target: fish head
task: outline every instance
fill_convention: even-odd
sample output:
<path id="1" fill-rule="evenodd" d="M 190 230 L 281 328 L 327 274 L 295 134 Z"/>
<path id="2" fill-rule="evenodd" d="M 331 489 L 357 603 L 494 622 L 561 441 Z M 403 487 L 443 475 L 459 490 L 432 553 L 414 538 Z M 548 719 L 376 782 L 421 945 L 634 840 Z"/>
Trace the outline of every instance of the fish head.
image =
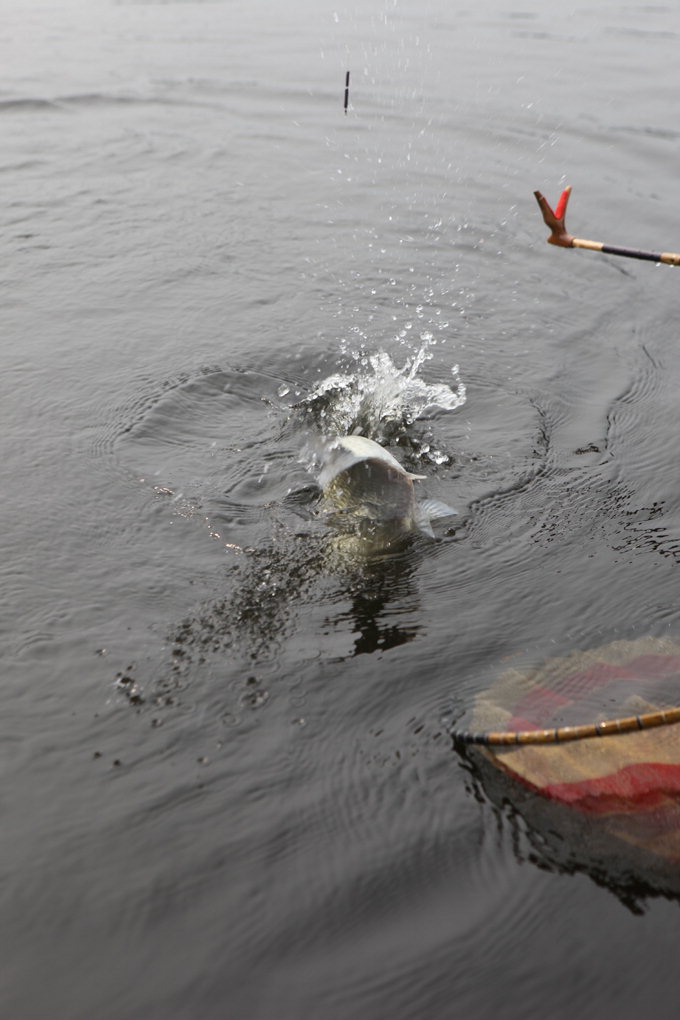
<path id="1" fill-rule="evenodd" d="M 419 532 L 434 538 L 430 519 L 456 512 L 451 508 L 435 501 L 418 502 L 413 482 L 426 476 L 408 472 L 391 453 L 374 441 L 362 436 L 333 436 L 322 440 L 315 451 L 320 470 L 318 480 L 323 492 L 326 520 L 337 529 L 353 535 L 372 549 L 391 547 L 405 539 L 410 533 Z"/>
<path id="2" fill-rule="evenodd" d="M 356 523 L 370 522 L 374 525 L 400 532 L 413 530 L 416 511 L 415 494 L 412 479 L 383 461 L 369 458 L 358 462 L 341 471 L 328 482 L 323 491 L 326 504 Z"/>
<path id="3" fill-rule="evenodd" d="M 324 443 L 321 452 L 321 470 L 319 477 L 326 505 L 334 516 L 345 520 L 347 525 L 354 528 L 372 526 L 394 535 L 414 530 L 416 526 L 417 509 L 413 480 L 416 476 L 410 473 L 385 449 L 373 441 L 361 436 L 333 437 Z"/>

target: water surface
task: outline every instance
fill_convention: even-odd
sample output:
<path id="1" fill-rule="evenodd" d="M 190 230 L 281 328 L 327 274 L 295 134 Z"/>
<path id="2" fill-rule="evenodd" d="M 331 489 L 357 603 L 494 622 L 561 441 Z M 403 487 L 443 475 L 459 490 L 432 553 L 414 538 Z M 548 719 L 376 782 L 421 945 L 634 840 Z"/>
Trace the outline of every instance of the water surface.
<path id="1" fill-rule="evenodd" d="M 332 2 L 22 3 L 2 0 L 0 95 L 3 263 L 1 410 L 4 511 L 0 553 L 5 664 L 2 693 L 3 843 L 3 994 L 6 1016 L 82 1018 L 434 1018 L 536 1015 L 637 1017 L 652 999 L 658 1017 L 676 1015 L 678 902 L 646 875 L 623 876 L 491 795 L 453 747 L 447 731 L 515 658 L 529 662 L 633 635 L 679 635 L 680 492 L 677 480 L 677 270 L 548 247 L 532 193 L 538 187 L 552 200 L 571 182 L 570 230 L 609 243 L 676 251 L 678 18 L 672 5 L 365 1 L 342 9 Z M 409 469 L 428 475 L 421 492 L 459 508 L 458 518 L 437 522 L 435 542 L 420 538 L 371 561 L 337 556 L 300 453 L 310 433 L 347 427 L 383 440 Z M 344 72 L 351 69 L 350 110 L 343 112 Z"/>

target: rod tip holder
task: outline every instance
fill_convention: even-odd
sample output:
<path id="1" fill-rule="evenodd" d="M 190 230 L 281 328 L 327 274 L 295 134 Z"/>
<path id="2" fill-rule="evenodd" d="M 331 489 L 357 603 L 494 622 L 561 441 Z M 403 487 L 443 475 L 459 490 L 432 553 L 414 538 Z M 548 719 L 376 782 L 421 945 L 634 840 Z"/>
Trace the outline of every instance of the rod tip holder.
<path id="1" fill-rule="evenodd" d="M 574 237 L 567 232 L 565 224 L 566 212 L 572 186 L 568 186 L 563 190 L 554 211 L 540 191 L 535 191 L 534 195 L 541 211 L 546 226 L 550 229 L 551 233 L 547 239 L 547 243 L 563 247 L 573 247 Z"/>

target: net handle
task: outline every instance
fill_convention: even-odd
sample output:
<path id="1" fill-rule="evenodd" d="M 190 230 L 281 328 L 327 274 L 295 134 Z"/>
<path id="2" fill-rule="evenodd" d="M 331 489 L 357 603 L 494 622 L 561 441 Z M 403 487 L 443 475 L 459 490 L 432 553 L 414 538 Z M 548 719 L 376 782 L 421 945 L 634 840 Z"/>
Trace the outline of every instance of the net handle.
<path id="1" fill-rule="evenodd" d="M 452 735 L 454 742 L 488 746 L 518 746 L 556 744 L 596 737 L 602 737 L 649 729 L 680 722 L 680 706 L 650 713 L 597 722 L 599 723 L 531 730 L 478 732 L 453 730 Z"/>

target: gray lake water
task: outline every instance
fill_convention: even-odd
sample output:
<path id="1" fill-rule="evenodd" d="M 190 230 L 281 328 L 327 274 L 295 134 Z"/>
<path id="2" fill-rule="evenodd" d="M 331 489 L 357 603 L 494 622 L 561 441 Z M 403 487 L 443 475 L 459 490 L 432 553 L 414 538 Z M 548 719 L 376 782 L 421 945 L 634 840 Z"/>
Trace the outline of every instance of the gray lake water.
<path id="1" fill-rule="evenodd" d="M 2 462 L 1 912 L 3 1017 L 72 1020 L 319 1020 L 440 1020 L 457 1017 L 676 1017 L 679 901 L 650 877 L 617 873 L 486 793 L 472 767 L 454 748 L 448 732 L 514 657 L 541 658 L 640 634 L 680 636 L 678 269 L 548 246 L 533 189 L 555 201 L 566 182 L 574 186 L 567 224 L 575 235 L 642 248 L 679 250 L 680 13 L 675 5 L 437 0 L 153 2 L 0 2 Z M 386 443 L 409 469 L 429 476 L 418 488 L 460 512 L 435 524 L 436 534 L 369 560 L 340 554 L 317 511 L 317 491 L 300 453 L 310 435 L 355 427 Z M 352 73 L 347 114 L 342 100 L 346 69 Z"/>

